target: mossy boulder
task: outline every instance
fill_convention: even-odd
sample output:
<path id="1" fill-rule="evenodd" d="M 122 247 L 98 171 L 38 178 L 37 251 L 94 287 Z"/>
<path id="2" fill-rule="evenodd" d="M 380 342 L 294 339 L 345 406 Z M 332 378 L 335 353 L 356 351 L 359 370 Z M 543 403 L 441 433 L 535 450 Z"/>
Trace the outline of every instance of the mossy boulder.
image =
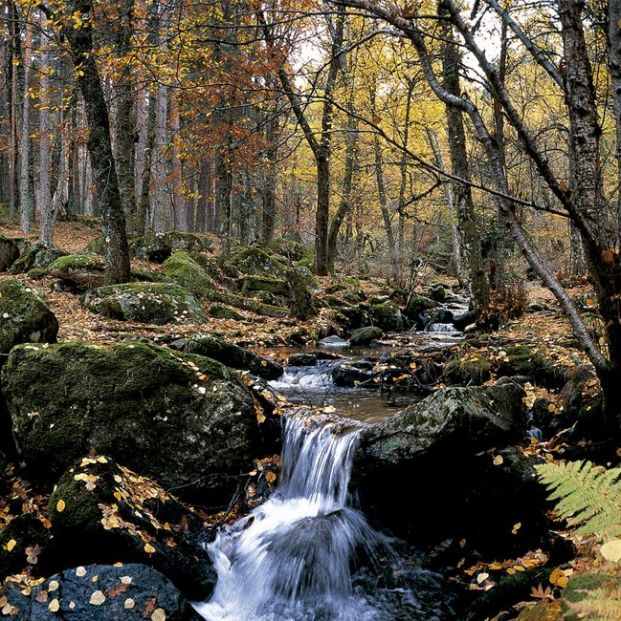
<path id="1" fill-rule="evenodd" d="M 14 347 L 2 371 L 2 389 L 12 421 L 14 435 L 23 460 L 37 478 L 57 477 L 78 458 L 92 450 L 105 454 L 162 484 L 166 489 L 177 488 L 182 492 L 230 491 L 236 485 L 234 477 L 251 468 L 253 458 L 261 453 L 258 425 L 250 392 L 225 366 L 206 357 L 180 354 L 169 349 L 136 343 L 99 347 L 81 343 L 69 343 L 46 347 L 31 344 Z"/>
<path id="2" fill-rule="evenodd" d="M 242 315 L 230 307 L 223 304 L 215 303 L 210 306 L 208 310 L 209 316 L 213 318 L 227 320 L 235 320 L 237 321 L 245 319 Z"/>
<path id="3" fill-rule="evenodd" d="M 158 233 L 149 233 L 132 241 L 129 246 L 131 255 L 137 258 L 158 263 L 162 263 L 174 252 L 180 250 L 191 252 L 206 252 L 211 251 L 213 245 L 210 239 L 192 233 L 188 233 L 177 231 L 170 231 Z"/>
<path id="4" fill-rule="evenodd" d="M 289 293 L 287 282 L 282 279 L 265 276 L 249 275 L 244 275 L 239 280 L 239 286 L 243 294 L 248 294 L 252 295 L 258 292 L 262 293 L 265 292 L 277 296 L 287 297 Z"/>
<path id="5" fill-rule="evenodd" d="M 214 336 L 197 335 L 189 338 L 185 345 L 185 352 L 192 354 L 197 354 L 211 358 L 220 362 L 231 368 L 248 370 L 255 375 L 267 380 L 273 380 L 278 378 L 283 374 L 284 370 L 282 366 L 249 351 L 244 348 Z"/>
<path id="6" fill-rule="evenodd" d="M 20 253 L 19 249 L 15 243 L 11 239 L 4 236 L 0 236 L 0 271 L 8 271 L 18 258 Z"/>
<path id="7" fill-rule="evenodd" d="M 483 355 L 466 357 L 460 356 L 449 361 L 445 366 L 443 374 L 444 379 L 447 384 L 481 385 L 491 378 L 492 363 Z"/>
<path id="8" fill-rule="evenodd" d="M 68 287 L 77 291 L 84 291 L 102 286 L 105 280 L 105 266 L 104 259 L 100 256 L 93 254 L 76 254 L 63 256 L 54 261 L 49 267 L 48 271 L 50 275 L 61 280 Z"/>
<path id="9" fill-rule="evenodd" d="M 58 331 L 58 322 L 54 314 L 39 295 L 19 281 L 15 280 L 0 281 L 0 354 L 7 354 L 17 344 L 30 342 L 37 343 L 55 343 Z M 5 360 L 0 357 L 0 365 Z"/>
<path id="10" fill-rule="evenodd" d="M 18 273 L 28 272 L 33 269 L 46 269 L 58 259 L 68 254 L 53 246 L 50 246 L 41 242 L 38 242 L 28 247 L 12 265 L 10 270 L 13 274 Z"/>
<path id="11" fill-rule="evenodd" d="M 142 476 L 104 456 L 90 455 L 79 460 L 63 474 L 50 497 L 48 511 L 55 544 L 62 552 L 64 564 L 84 565 L 95 563 L 134 562 L 149 564 L 175 583 L 183 586 L 185 593 L 194 599 L 206 599 L 211 593 L 217 579 L 207 552 L 198 542 L 205 534 L 203 519 L 191 508 L 181 503 L 152 480 Z"/>
<path id="12" fill-rule="evenodd" d="M 89 310 L 98 314 L 117 320 L 157 324 L 163 324 L 179 321 L 204 322 L 206 318 L 203 309 L 191 293 L 179 285 L 171 283 L 127 283 L 125 284 L 104 286 L 86 293 L 82 300 L 83 305 Z"/>
<path id="13" fill-rule="evenodd" d="M 141 621 L 147 619 L 173 621 L 201 621 L 201 617 L 196 613 L 189 602 L 173 583 L 155 569 L 143 564 L 92 565 L 64 570 L 25 592 L 16 585 L 8 584 L 6 590 L 7 602 L 5 606 L 8 616 L 19 621 L 56 621 L 60 619 L 79 621 Z"/>
<path id="14" fill-rule="evenodd" d="M 527 421 L 521 386 L 508 384 L 488 387 L 450 388 L 438 392 L 377 424 L 362 431 L 352 476 L 352 486 L 358 493 L 363 510 L 374 520 L 420 546 L 435 545 L 446 539 L 466 537 L 477 549 L 497 553 L 524 550 L 538 541 L 541 518 L 545 513 L 545 493 L 541 493 L 530 459 L 511 446 L 525 437 Z M 413 492 L 420 501 L 411 503 L 411 509 L 395 510 L 389 499 L 405 489 L 413 481 Z M 519 521 L 524 525 L 518 534 L 512 533 L 512 526 Z"/>
<path id="15" fill-rule="evenodd" d="M 388 300 L 381 303 L 372 305 L 371 308 L 371 313 L 373 324 L 386 332 L 393 331 L 399 331 L 404 329 L 404 320 L 399 307 L 396 303 L 390 300 Z"/>
<path id="16" fill-rule="evenodd" d="M 282 237 L 273 239 L 266 247 L 274 253 L 285 257 L 292 261 L 298 262 L 299 261 L 311 262 L 313 258 L 313 254 L 311 250 L 298 241 Z"/>
<path id="17" fill-rule="evenodd" d="M 49 553 L 51 546 L 49 531 L 45 528 L 42 522 L 34 514 L 24 513 L 11 520 L 0 532 L 0 579 L 12 574 L 19 573 L 32 564 L 28 562 L 29 552 L 36 548 L 38 552 L 36 561 L 38 566 L 46 569 L 50 563 Z"/>
<path id="18" fill-rule="evenodd" d="M 235 278 L 245 275 L 263 276 L 273 278 L 283 275 L 285 268 L 290 262 L 282 256 L 275 255 L 260 244 L 255 244 L 248 246 L 241 246 L 233 249 L 227 254 L 222 255 L 219 261 L 221 267 L 228 276 Z"/>
<path id="19" fill-rule="evenodd" d="M 308 268 L 299 266 L 290 266 L 285 271 L 285 278 L 288 287 L 290 300 L 290 314 L 297 319 L 306 320 L 318 314 L 313 298 L 313 291 L 316 286 L 316 282 L 312 274 Z"/>
<path id="20" fill-rule="evenodd" d="M 371 341 L 376 340 L 382 337 L 383 332 L 378 326 L 369 326 L 357 329 L 352 332 L 350 339 L 351 346 L 363 346 L 368 345 Z"/>
<path id="21" fill-rule="evenodd" d="M 437 304 L 434 300 L 419 294 L 412 294 L 407 300 L 403 313 L 411 320 L 416 322 L 418 327 L 422 329 L 425 323 L 425 315 L 427 311 L 436 308 Z"/>
<path id="22" fill-rule="evenodd" d="M 189 291 L 199 298 L 207 299 L 211 298 L 216 287 L 215 283 L 204 268 L 185 251 L 176 251 L 165 261 L 162 268 L 164 275 Z"/>

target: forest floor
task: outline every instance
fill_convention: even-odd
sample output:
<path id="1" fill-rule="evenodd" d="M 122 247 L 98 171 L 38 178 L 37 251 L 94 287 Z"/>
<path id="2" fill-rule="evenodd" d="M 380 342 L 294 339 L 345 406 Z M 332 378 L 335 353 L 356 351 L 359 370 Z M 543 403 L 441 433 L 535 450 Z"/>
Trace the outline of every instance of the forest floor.
<path id="1" fill-rule="evenodd" d="M 240 345 L 259 350 L 287 345 L 289 334 L 305 326 L 310 334 L 318 318 L 304 322 L 290 318 L 271 318 L 240 310 L 242 319 L 232 320 L 210 318 L 203 324 L 182 323 L 160 326 L 111 320 L 87 311 L 74 293 L 55 290 L 52 277 L 33 281 L 24 274 L 0 274 L 0 280 L 18 278 L 40 293 L 56 316 L 60 325 L 58 341 L 86 341 L 100 343 L 116 342 L 137 336 L 156 342 L 185 337 L 198 331 L 223 337 Z M 561 314 L 551 293 L 535 283 L 526 283 L 527 307 L 538 309 L 518 318 L 506 321 L 497 332 L 471 336 L 460 347 L 462 363 L 483 358 L 494 361 L 502 361 L 507 345 L 528 344 L 559 368 L 572 368 L 590 363 L 577 347 L 568 323 Z M 602 564 L 594 539 L 577 539 L 567 531 L 559 530 L 558 534 L 571 540 L 576 546 L 576 557 L 548 578 L 548 582 L 533 586 L 529 600 L 523 604 L 527 608 L 536 602 L 556 613 L 557 605 L 555 597 L 573 573 L 592 570 Z M 455 578 L 466 582 L 471 590 L 488 591 L 502 575 L 511 575 L 544 565 L 548 558 L 536 548 L 518 559 L 498 559 L 492 562 L 465 563 L 458 567 L 459 575 Z M 77 222 L 58 222 L 54 242 L 60 249 L 72 254 L 81 252 L 99 233 L 97 221 L 81 219 Z M 12 498 L 0 500 L 0 529 L 10 519 L 9 506 L 18 499 L 29 506 L 30 511 L 46 521 L 47 497 L 31 493 L 27 482 L 12 474 L 13 488 Z M 538 455 L 546 461 L 562 459 L 564 451 L 573 448 L 562 431 L 545 442 L 526 443 L 521 448 L 525 453 Z M 527 383 L 525 398 L 531 406 L 538 399 L 547 402 L 550 413 L 563 413 L 563 397 L 559 388 L 541 387 Z M 380 278 L 360 279 L 360 286 L 369 295 L 386 289 L 385 284 Z M 594 400 L 600 388 L 593 377 L 582 386 L 584 399 Z M 403 344 L 404 334 L 388 334 L 381 342 L 397 350 Z M 161 266 L 145 262 L 133 262 L 134 267 L 144 270 L 159 271 Z M 14 227 L 0 227 L 0 233 L 14 238 L 22 235 Z M 570 291 L 573 296 L 584 296 L 590 292 L 582 285 Z M 322 290 L 335 283 L 333 278 L 317 279 Z M 24 588 L 28 588 L 28 576 L 23 576 Z M 493 370 L 488 384 L 497 380 Z M 271 356 L 278 358 L 278 353 L 271 349 Z M 435 388 L 443 388 L 440 381 Z"/>

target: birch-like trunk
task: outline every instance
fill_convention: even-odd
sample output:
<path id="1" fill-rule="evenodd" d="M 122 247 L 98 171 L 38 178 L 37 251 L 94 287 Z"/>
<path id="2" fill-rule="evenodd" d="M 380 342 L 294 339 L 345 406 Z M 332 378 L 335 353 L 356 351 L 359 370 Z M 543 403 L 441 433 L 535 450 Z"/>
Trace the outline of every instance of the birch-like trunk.
<path id="1" fill-rule="evenodd" d="M 34 203 L 31 183 L 30 156 L 31 141 L 30 136 L 30 114 L 31 110 L 30 83 L 32 56 L 33 25 L 30 16 L 26 15 L 25 32 L 23 46 L 24 80 L 22 107 L 22 122 L 20 140 L 20 163 L 19 184 L 20 206 L 20 227 L 22 232 L 30 232 L 34 222 Z"/>

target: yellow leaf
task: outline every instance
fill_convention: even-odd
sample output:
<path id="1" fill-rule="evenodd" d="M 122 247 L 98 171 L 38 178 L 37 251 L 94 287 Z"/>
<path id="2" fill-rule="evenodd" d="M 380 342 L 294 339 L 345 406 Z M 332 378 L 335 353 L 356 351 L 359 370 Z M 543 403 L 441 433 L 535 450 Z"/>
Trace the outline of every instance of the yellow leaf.
<path id="1" fill-rule="evenodd" d="M 515 535 L 516 535 L 521 528 L 522 526 L 521 522 L 515 523 L 512 529 L 512 534 Z"/>
<path id="2" fill-rule="evenodd" d="M 273 472 L 269 471 L 265 473 L 265 478 L 269 484 L 273 484 L 276 480 L 278 476 Z"/>
<path id="3" fill-rule="evenodd" d="M 600 552 L 606 560 L 616 563 L 621 560 L 621 539 L 613 539 L 602 545 Z"/>
<path id="4" fill-rule="evenodd" d="M 499 466 L 503 464 L 504 460 L 505 459 L 501 456 L 503 455 L 496 455 L 493 460 L 493 464 L 496 466 Z"/>
<path id="5" fill-rule="evenodd" d="M 148 554 L 151 554 L 155 553 L 156 550 L 155 549 L 150 543 L 146 543 L 144 547 L 144 551 Z"/>
<path id="6" fill-rule="evenodd" d="M 151 620 L 154 621 L 166 621 L 166 615 L 165 611 L 161 608 L 159 608 L 155 610 L 151 616 Z"/>
<path id="7" fill-rule="evenodd" d="M 124 603 L 124 608 L 127 609 L 133 609 L 135 605 L 135 601 L 131 598 L 127 598 Z"/>
<path id="8" fill-rule="evenodd" d="M 59 582 L 55 580 L 51 580 L 48 586 L 48 590 L 49 592 L 53 592 L 58 590 L 60 586 Z"/>
<path id="9" fill-rule="evenodd" d="M 64 511 L 66 507 L 66 504 L 64 500 L 63 499 L 59 499 L 56 505 L 56 511 L 60 513 Z"/>
<path id="10" fill-rule="evenodd" d="M 98 591 L 93 592 L 89 600 L 90 604 L 98 606 L 102 604 L 106 601 L 106 597 L 102 591 L 98 590 Z"/>
<path id="11" fill-rule="evenodd" d="M 479 574 L 478 573 L 476 580 L 478 584 L 480 584 L 489 578 L 489 574 L 487 572 L 483 572 Z"/>
<path id="12" fill-rule="evenodd" d="M 77 577 L 84 577 L 86 574 L 87 573 L 85 567 L 81 566 L 80 566 L 76 569 L 76 573 L 75 571 Z"/>
<path id="13" fill-rule="evenodd" d="M 567 586 L 569 579 L 565 574 L 563 570 L 557 567 L 552 571 L 550 575 L 549 580 L 552 585 L 560 588 L 564 588 Z"/>
<path id="14" fill-rule="evenodd" d="M 60 608 L 60 604 L 58 599 L 53 599 L 49 604 L 47 609 L 51 612 L 57 612 Z"/>
<path id="15" fill-rule="evenodd" d="M 16 540 L 14 539 L 12 539 L 8 541 L 9 542 L 5 545 L 5 549 L 9 552 L 10 552 L 14 549 L 17 544 Z"/>

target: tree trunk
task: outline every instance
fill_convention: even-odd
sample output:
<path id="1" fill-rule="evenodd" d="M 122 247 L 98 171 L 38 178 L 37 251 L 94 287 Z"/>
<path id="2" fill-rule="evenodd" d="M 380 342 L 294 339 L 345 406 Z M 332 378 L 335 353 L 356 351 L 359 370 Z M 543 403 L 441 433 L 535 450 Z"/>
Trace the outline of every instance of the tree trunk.
<path id="1" fill-rule="evenodd" d="M 70 23 L 63 28 L 63 32 L 69 44 L 74 66 L 82 68 L 76 76 L 85 104 L 89 130 L 88 148 L 92 164 L 97 195 L 102 217 L 102 228 L 106 266 L 106 281 L 110 283 L 127 282 L 130 277 L 130 265 L 125 225 L 125 216 L 121 199 L 110 137 L 109 120 L 103 89 L 98 72 L 94 54 L 92 24 L 93 7 L 92 0 L 73 0 L 63 3 L 67 11 L 63 17 L 70 22 L 69 16 L 77 12 L 86 18 L 80 29 L 74 29 Z"/>
<path id="2" fill-rule="evenodd" d="M 50 173 L 51 169 L 50 125 L 49 70 L 49 54 L 47 34 L 45 26 L 46 19 L 45 14 L 41 11 L 40 18 L 41 40 L 39 70 L 40 75 L 39 124 L 39 176 L 38 209 L 40 216 L 40 241 L 52 244 L 53 232 L 44 230 L 43 223 L 50 208 L 51 191 Z"/>
<path id="3" fill-rule="evenodd" d="M 23 49 L 24 75 L 22 111 L 22 124 L 20 140 L 20 166 L 19 183 L 20 205 L 20 227 L 22 232 L 31 232 L 34 220 L 34 206 L 31 182 L 30 151 L 31 144 L 30 135 L 30 118 L 31 100 L 29 90 L 32 59 L 32 46 L 33 32 L 32 17 L 28 14 L 24 16 L 26 22 Z"/>
<path id="4" fill-rule="evenodd" d="M 473 309 L 478 312 L 489 304 L 489 287 L 482 264 L 480 235 L 470 186 L 460 183 L 453 183 L 452 196 L 457 215 L 463 251 L 463 261 L 469 277 Z M 466 147 L 466 137 L 461 110 L 449 105 L 446 108 L 448 142 L 450 151 L 452 174 L 469 182 L 470 172 Z M 452 26 L 447 26 L 444 33 L 443 66 L 444 88 L 450 93 L 457 96 L 461 94 L 459 71 L 461 60 L 459 49 L 454 41 Z"/>

